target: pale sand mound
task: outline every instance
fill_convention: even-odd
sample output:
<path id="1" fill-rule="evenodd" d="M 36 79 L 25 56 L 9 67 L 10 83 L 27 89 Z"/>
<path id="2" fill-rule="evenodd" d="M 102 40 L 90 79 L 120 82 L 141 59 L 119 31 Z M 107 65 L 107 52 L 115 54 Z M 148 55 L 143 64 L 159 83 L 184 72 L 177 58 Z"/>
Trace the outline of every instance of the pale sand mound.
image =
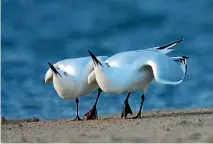
<path id="1" fill-rule="evenodd" d="M 1 138 L 3 142 L 213 142 L 213 108 L 208 108 L 204 109 L 195 109 L 173 110 L 161 111 L 143 112 L 143 119 L 120 119 L 119 116 L 102 118 L 102 119 L 90 121 L 84 121 L 76 122 L 69 120 L 48 121 L 44 122 L 28 122 L 17 124 L 6 124 L 1 126 L 2 133 Z"/>

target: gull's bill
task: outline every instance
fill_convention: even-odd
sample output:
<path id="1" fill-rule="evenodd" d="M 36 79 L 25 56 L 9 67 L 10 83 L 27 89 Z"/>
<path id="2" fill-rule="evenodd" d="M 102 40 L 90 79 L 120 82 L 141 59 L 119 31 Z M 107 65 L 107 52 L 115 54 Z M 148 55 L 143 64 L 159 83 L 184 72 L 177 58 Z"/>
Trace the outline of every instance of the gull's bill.
<path id="1" fill-rule="evenodd" d="M 49 62 L 48 63 L 48 64 L 53 72 L 57 75 L 57 74 L 61 76 L 62 77 L 60 74 L 53 65 Z"/>
<path id="2" fill-rule="evenodd" d="M 88 51 L 93 60 L 95 66 L 97 66 L 99 63 L 103 68 L 103 65 L 101 63 L 93 53 L 89 50 Z"/>

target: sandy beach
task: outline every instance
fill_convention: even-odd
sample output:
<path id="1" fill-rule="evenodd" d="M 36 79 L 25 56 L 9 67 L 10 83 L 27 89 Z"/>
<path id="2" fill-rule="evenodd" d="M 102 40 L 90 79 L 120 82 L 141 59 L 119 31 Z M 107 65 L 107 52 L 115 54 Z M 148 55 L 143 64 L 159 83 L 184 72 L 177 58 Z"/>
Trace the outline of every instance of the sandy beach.
<path id="1" fill-rule="evenodd" d="M 175 110 L 153 111 L 144 111 L 141 119 L 121 119 L 119 115 L 115 116 L 102 117 L 98 120 L 82 121 L 72 121 L 71 119 L 57 120 L 52 121 L 24 122 L 21 121 L 17 122 L 4 123 L 1 126 L 1 138 L 2 142 L 71 142 L 209 142 L 213 143 L 213 108 L 203 108 L 201 109 L 185 109 Z"/>

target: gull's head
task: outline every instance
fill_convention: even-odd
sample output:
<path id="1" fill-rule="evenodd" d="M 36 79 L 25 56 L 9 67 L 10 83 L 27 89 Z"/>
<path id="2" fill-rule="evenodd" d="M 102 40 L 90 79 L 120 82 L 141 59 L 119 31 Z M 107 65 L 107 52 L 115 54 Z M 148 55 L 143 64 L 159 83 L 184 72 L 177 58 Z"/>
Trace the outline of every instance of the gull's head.
<path id="1" fill-rule="evenodd" d="M 56 81 L 58 84 L 58 82 L 62 83 L 59 85 L 63 85 L 62 84 L 67 82 L 65 81 L 71 81 L 72 76 L 68 73 L 68 68 L 67 70 L 64 66 L 63 68 L 63 64 L 59 69 L 59 66 L 55 66 L 49 62 L 48 63 L 48 64 L 52 72 L 52 80 L 54 83 L 55 85 Z"/>
<path id="2" fill-rule="evenodd" d="M 94 54 L 95 53 L 92 53 L 89 49 L 88 51 L 93 61 L 94 68 L 95 70 L 98 69 L 104 71 L 102 70 L 107 70 L 108 67 L 109 69 L 109 64 L 103 61 L 99 60 L 98 59 Z"/>
<path id="3" fill-rule="evenodd" d="M 88 51 L 93 61 L 95 75 L 96 81 L 101 89 L 106 92 L 108 91 L 108 90 L 112 85 L 113 81 L 111 81 L 113 75 L 110 74 L 112 74 L 114 69 L 111 68 L 108 63 L 105 62 L 97 59 L 97 58 L 89 49 Z"/>
<path id="4" fill-rule="evenodd" d="M 105 92 L 114 93 L 120 93 L 121 86 L 120 82 L 122 73 L 122 69 L 117 67 L 118 65 L 119 64 L 115 62 L 113 63 L 110 62 L 110 64 L 105 61 L 98 60 L 96 56 L 89 50 L 88 51 L 93 61 L 95 74 L 96 81 L 101 89 Z"/>
<path id="5" fill-rule="evenodd" d="M 53 73 L 53 75 L 62 77 L 61 73 L 60 75 L 59 69 L 58 71 L 49 61 L 48 64 L 51 69 Z"/>
<path id="6" fill-rule="evenodd" d="M 57 67 L 53 66 L 49 61 L 48 64 L 52 72 L 52 78 L 54 87 L 58 94 L 61 98 L 70 98 L 68 97 L 73 96 L 76 91 L 77 87 L 79 87 L 76 82 L 75 78 L 73 77 L 74 71 L 71 66 L 69 67 L 65 67 L 64 65 L 56 66 Z"/>

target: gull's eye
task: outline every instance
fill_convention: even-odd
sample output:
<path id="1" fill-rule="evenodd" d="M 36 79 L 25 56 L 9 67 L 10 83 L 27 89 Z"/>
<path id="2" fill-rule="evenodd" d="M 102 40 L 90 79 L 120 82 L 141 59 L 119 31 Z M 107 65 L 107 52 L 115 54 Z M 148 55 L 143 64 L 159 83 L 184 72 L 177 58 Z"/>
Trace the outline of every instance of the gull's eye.
<path id="1" fill-rule="evenodd" d="M 64 75 L 67 76 L 69 74 L 66 72 L 64 72 Z"/>
<path id="2" fill-rule="evenodd" d="M 109 63 L 106 63 L 107 66 L 110 67 Z"/>

